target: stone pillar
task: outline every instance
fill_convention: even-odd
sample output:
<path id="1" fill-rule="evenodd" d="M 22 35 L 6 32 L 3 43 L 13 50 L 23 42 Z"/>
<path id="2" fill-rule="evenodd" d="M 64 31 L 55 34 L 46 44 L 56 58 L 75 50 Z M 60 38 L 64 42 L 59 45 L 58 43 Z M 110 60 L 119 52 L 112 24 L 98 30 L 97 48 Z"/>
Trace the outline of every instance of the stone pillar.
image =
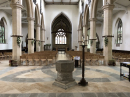
<path id="1" fill-rule="evenodd" d="M 12 46 L 12 60 L 16 60 L 19 61 L 20 60 L 21 52 L 21 47 L 22 39 L 20 38 L 21 40 L 21 42 L 18 46 L 17 40 L 19 37 L 22 37 L 21 33 L 22 29 L 21 20 L 21 11 L 23 7 L 22 4 L 21 0 L 14 0 L 16 1 L 12 0 L 11 4 L 12 10 L 12 43 L 13 41 Z"/>
<path id="2" fill-rule="evenodd" d="M 82 43 L 82 37 L 83 31 L 84 30 L 80 29 L 78 31 L 78 39 L 79 47 L 79 51 L 82 51 L 82 45 L 81 47 Z"/>
<path id="3" fill-rule="evenodd" d="M 45 29 L 41 29 L 41 51 L 44 51 L 44 47 L 45 39 Z"/>
<path id="4" fill-rule="evenodd" d="M 85 45 L 87 45 L 87 32 L 88 34 L 87 29 L 87 25 L 84 25 L 83 28 L 83 32 L 85 40 Z M 85 52 L 87 52 L 87 46 L 85 46 Z"/>
<path id="5" fill-rule="evenodd" d="M 38 23 L 36 26 L 36 52 L 40 52 L 41 43 L 39 46 L 39 42 L 41 42 L 40 37 L 40 27 L 41 27 Z"/>
<path id="6" fill-rule="evenodd" d="M 28 54 L 34 53 L 34 43 L 31 42 L 34 41 L 34 21 L 35 19 L 31 17 L 28 17 Z"/>
<path id="7" fill-rule="evenodd" d="M 107 4 L 102 7 L 104 11 L 104 36 L 108 38 L 108 43 L 105 47 L 105 42 L 104 45 L 104 53 L 106 65 L 108 65 L 109 60 L 112 60 L 112 36 L 113 38 L 112 33 L 112 25 L 113 15 L 113 11 L 114 5 L 112 4 Z"/>
<path id="8" fill-rule="evenodd" d="M 96 51 L 96 18 L 90 18 L 90 45 L 91 43 L 90 49 L 90 53 L 94 53 L 95 55 Z"/>

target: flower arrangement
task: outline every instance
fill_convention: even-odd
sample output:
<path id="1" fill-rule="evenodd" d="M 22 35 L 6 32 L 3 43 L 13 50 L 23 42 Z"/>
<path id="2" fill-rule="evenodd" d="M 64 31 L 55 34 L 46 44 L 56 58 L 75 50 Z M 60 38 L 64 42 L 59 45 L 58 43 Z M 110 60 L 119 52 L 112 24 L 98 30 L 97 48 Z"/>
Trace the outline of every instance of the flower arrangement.
<path id="1" fill-rule="evenodd" d="M 108 44 L 108 37 L 105 37 L 104 42 L 106 47 Z"/>
<path id="2" fill-rule="evenodd" d="M 93 41 L 92 39 L 90 43 L 91 45 L 92 47 Z"/>
<path id="3" fill-rule="evenodd" d="M 39 46 L 41 45 L 41 41 L 38 42 Z"/>
<path id="4" fill-rule="evenodd" d="M 32 40 L 31 42 L 32 46 L 35 42 L 35 40 Z"/>
<path id="5" fill-rule="evenodd" d="M 21 38 L 19 37 L 17 37 L 17 43 L 20 48 Z"/>

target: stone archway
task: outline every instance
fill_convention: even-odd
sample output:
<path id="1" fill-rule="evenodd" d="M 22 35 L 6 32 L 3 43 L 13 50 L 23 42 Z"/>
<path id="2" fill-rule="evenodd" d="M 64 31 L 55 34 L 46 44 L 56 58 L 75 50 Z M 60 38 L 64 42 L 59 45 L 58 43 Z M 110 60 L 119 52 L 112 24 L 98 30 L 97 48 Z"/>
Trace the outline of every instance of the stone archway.
<path id="1" fill-rule="evenodd" d="M 52 23 L 51 29 L 52 31 L 52 49 L 55 50 L 57 48 L 64 48 L 65 49 L 66 48 L 71 49 L 72 41 L 71 42 L 72 37 L 71 39 L 72 35 L 72 27 L 71 23 L 69 19 L 64 13 L 60 13 L 60 14 L 56 16 Z M 58 38 L 59 36 L 59 40 Z M 56 40 L 57 38 L 57 42 Z"/>

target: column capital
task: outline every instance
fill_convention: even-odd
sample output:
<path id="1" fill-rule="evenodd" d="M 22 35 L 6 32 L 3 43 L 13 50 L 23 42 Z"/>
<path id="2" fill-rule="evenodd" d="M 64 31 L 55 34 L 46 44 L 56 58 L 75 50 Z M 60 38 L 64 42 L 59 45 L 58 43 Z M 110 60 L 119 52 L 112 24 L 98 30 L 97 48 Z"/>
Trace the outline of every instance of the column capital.
<path id="1" fill-rule="evenodd" d="M 35 38 L 27 38 L 27 40 L 35 40 Z"/>
<path id="2" fill-rule="evenodd" d="M 42 41 L 40 40 L 34 40 L 37 41 Z"/>
<path id="3" fill-rule="evenodd" d="M 79 43 L 84 41 L 78 41 Z"/>
<path id="4" fill-rule="evenodd" d="M 32 17 L 28 17 L 27 20 L 30 21 L 34 21 L 36 19 Z"/>
<path id="5" fill-rule="evenodd" d="M 46 31 L 44 28 L 41 28 L 41 30 Z"/>
<path id="6" fill-rule="evenodd" d="M 83 27 L 87 27 L 86 23 L 85 25 L 84 23 Z"/>
<path id="7" fill-rule="evenodd" d="M 98 40 L 96 39 L 88 39 L 91 40 Z"/>
<path id="8" fill-rule="evenodd" d="M 18 8 L 23 9 L 23 5 L 22 5 L 18 3 L 12 3 L 10 4 L 11 8 Z"/>
<path id="9" fill-rule="evenodd" d="M 41 27 L 41 25 L 40 24 L 36 24 L 36 27 Z"/>
<path id="10" fill-rule="evenodd" d="M 78 29 L 78 31 L 83 31 L 83 29 Z"/>
<path id="11" fill-rule="evenodd" d="M 96 21 L 98 19 L 94 18 L 91 18 L 88 20 L 92 21 Z"/>
<path id="12" fill-rule="evenodd" d="M 102 7 L 103 10 L 109 9 L 107 10 L 113 10 L 114 6 L 113 4 L 108 4 L 103 6 Z"/>

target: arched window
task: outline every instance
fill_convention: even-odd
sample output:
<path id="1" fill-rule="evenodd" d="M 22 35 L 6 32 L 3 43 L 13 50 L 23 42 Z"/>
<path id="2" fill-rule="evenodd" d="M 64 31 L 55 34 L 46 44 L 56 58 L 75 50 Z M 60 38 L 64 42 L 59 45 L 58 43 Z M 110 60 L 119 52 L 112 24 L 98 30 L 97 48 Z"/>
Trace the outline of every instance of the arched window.
<path id="1" fill-rule="evenodd" d="M 63 29 L 59 29 L 57 33 L 56 32 L 55 40 L 55 44 L 66 44 L 67 42 L 66 43 L 67 37 L 66 39 L 66 34 Z"/>
<path id="2" fill-rule="evenodd" d="M 3 19 L 1 19 L 0 24 L 0 43 L 5 43 L 5 30 L 4 23 Z"/>
<path id="3" fill-rule="evenodd" d="M 123 27 L 122 20 L 120 19 L 118 23 L 117 30 L 117 43 L 120 44 L 122 43 L 122 39 Z"/>

